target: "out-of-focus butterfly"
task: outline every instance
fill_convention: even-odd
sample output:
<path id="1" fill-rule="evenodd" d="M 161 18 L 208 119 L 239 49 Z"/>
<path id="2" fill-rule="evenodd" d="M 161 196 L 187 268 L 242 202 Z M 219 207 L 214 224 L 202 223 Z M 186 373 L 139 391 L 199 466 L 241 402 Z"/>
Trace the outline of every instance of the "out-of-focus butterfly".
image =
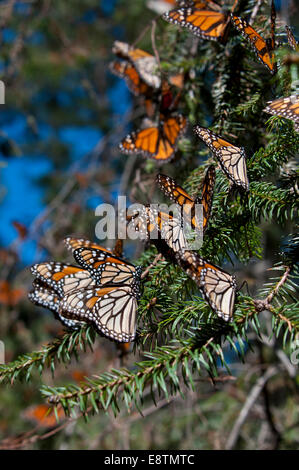
<path id="1" fill-rule="evenodd" d="M 161 88 L 161 76 L 159 70 L 158 63 L 155 57 L 147 52 L 129 45 L 129 44 L 115 40 L 112 50 L 116 55 L 122 58 L 127 59 L 132 63 L 139 75 L 142 80 L 149 86 L 155 89 Z"/>
<path id="2" fill-rule="evenodd" d="M 272 74 L 276 73 L 277 67 L 275 61 L 274 51 L 275 45 L 275 27 L 276 13 L 274 3 L 272 0 L 271 17 L 271 38 L 263 39 L 251 25 L 245 20 L 237 16 L 231 15 L 232 21 L 235 27 L 250 44 L 254 51 L 259 61 L 265 65 Z"/>
<path id="3" fill-rule="evenodd" d="M 45 404 L 37 404 L 39 405 L 34 405 L 28 408 L 24 412 L 24 418 L 28 419 L 36 424 L 40 427 L 45 428 L 52 428 L 58 424 L 56 417 L 57 414 L 59 421 L 65 419 L 65 415 L 62 405 L 58 405 L 56 408 L 56 415 L 54 411 L 54 408 Z"/>
<path id="4" fill-rule="evenodd" d="M 296 51 L 298 50 L 298 47 L 299 45 L 294 36 L 292 31 L 290 27 L 286 25 L 285 27 L 287 35 L 288 43 L 290 46 L 291 47 Z"/>
<path id="5" fill-rule="evenodd" d="M 144 98 L 147 115 L 150 117 L 153 117 L 155 112 L 155 105 L 154 101 L 155 95 L 156 90 L 152 87 L 147 84 L 140 76 L 137 70 L 129 61 L 123 61 L 113 61 L 110 65 L 110 69 L 112 73 L 125 80 L 128 87 L 132 93 L 136 96 L 140 96 Z"/>
<path id="6" fill-rule="evenodd" d="M 27 237 L 28 231 L 27 227 L 23 224 L 17 221 L 13 221 L 12 224 L 16 230 L 20 239 L 23 240 Z"/>
<path id="7" fill-rule="evenodd" d="M 148 0 L 146 4 L 148 8 L 158 13 L 159 14 L 161 14 L 167 11 L 168 11 L 176 5 L 176 0 Z"/>
<path id="8" fill-rule="evenodd" d="M 131 351 L 131 343 L 129 342 L 125 342 L 123 343 L 117 343 L 117 348 L 119 352 L 119 357 L 122 358 L 123 358 L 128 355 Z"/>
<path id="9" fill-rule="evenodd" d="M 293 95 L 283 98 L 283 97 L 273 101 L 268 101 L 266 109 L 265 107 L 264 112 L 274 115 L 280 116 L 289 119 L 293 121 L 295 130 L 299 133 L 299 95 Z"/>
<path id="10" fill-rule="evenodd" d="M 231 275 L 222 269 L 206 261 L 195 253 L 187 250 L 185 252 L 176 254 L 178 263 L 197 284 L 206 300 L 217 315 L 225 321 L 231 321 L 233 317 L 235 297 L 237 288 L 235 276 Z"/>
<path id="11" fill-rule="evenodd" d="M 147 123 L 144 128 L 130 134 L 120 143 L 119 147 L 122 152 L 126 154 L 130 154 L 139 153 L 146 157 L 151 158 L 162 164 L 170 161 L 174 156 L 177 146 L 177 142 L 179 138 L 185 130 L 187 123 L 186 118 L 182 115 L 175 112 L 176 107 L 179 100 L 181 91 L 174 97 L 168 82 L 164 80 L 162 83 L 160 92 L 158 97 L 160 102 L 159 105 L 159 118 L 158 123 L 153 122 Z"/>
<path id="12" fill-rule="evenodd" d="M 243 187 L 247 192 L 249 189 L 249 182 L 247 177 L 246 160 L 245 149 L 237 147 L 215 134 L 210 130 L 206 128 L 198 126 L 194 126 L 194 131 L 212 151 L 216 157 L 223 171 L 234 184 Z"/>
<path id="13" fill-rule="evenodd" d="M 11 284 L 8 281 L 4 280 L 0 280 L 0 304 L 13 307 L 18 304 L 18 303 L 22 298 L 26 292 L 22 289 L 16 288 L 12 288 Z"/>
<path id="14" fill-rule="evenodd" d="M 170 177 L 162 174 L 158 174 L 157 179 L 158 184 L 164 193 L 168 197 L 182 208 L 182 217 L 186 218 L 187 222 L 191 224 L 192 228 L 196 229 L 204 233 L 206 231 L 211 211 L 213 196 L 216 175 L 215 168 L 212 164 L 207 170 L 203 184 L 201 197 L 192 198 L 189 194 Z M 202 204 L 203 208 L 203 221 L 197 219 L 195 212 L 195 208 L 197 204 Z"/>
<path id="15" fill-rule="evenodd" d="M 190 30 L 194 34 L 200 38 L 212 40 L 225 41 L 230 23 L 230 18 L 229 13 L 225 12 L 218 4 L 210 0 L 196 0 L 192 1 L 179 2 L 179 7 L 163 14 L 162 18 L 170 23 L 184 27 Z M 237 0 L 235 1 L 231 11 L 232 13 L 237 5 Z"/>
<path id="16" fill-rule="evenodd" d="M 113 61 L 109 66 L 111 71 L 116 75 L 121 78 L 125 79 L 126 83 L 131 92 L 136 96 L 141 96 L 139 95 L 147 96 L 151 96 L 153 92 L 153 88 L 146 83 L 140 76 L 134 65 L 129 62 L 130 61 Z"/>

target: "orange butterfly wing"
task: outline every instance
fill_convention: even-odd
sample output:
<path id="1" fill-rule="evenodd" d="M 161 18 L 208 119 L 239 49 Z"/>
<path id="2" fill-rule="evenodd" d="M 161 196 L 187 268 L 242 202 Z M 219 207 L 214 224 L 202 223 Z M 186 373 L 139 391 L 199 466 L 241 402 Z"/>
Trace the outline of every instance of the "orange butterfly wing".
<path id="1" fill-rule="evenodd" d="M 290 95 L 292 96 L 276 99 L 278 100 L 269 101 L 267 107 L 263 110 L 266 112 L 273 115 L 281 116 L 288 119 L 293 120 L 295 129 L 299 133 L 299 95 Z"/>
<path id="2" fill-rule="evenodd" d="M 189 220 L 191 216 L 191 226 L 196 229 L 197 228 L 201 230 L 194 212 L 195 204 L 197 203 L 203 205 L 203 233 L 205 232 L 210 215 L 212 203 L 215 180 L 215 169 L 212 164 L 208 169 L 204 180 L 202 192 L 202 198 L 193 199 L 181 186 L 177 185 L 175 181 L 168 176 L 160 174 L 157 177 L 157 181 L 160 187 L 163 191 L 170 199 L 183 208 L 183 212 Z"/>
<path id="3" fill-rule="evenodd" d="M 97 249 L 104 251 L 105 251 L 112 254 L 112 251 L 109 250 L 94 242 L 82 237 L 79 238 L 77 237 L 68 236 L 63 240 L 67 248 L 68 249 L 72 251 L 82 247 Z"/>
<path id="4" fill-rule="evenodd" d="M 253 27 L 248 24 L 245 20 L 239 17 L 232 15 L 232 19 L 233 23 L 238 30 L 242 35 L 251 45 L 256 55 L 260 62 L 264 64 L 273 75 L 276 71 L 276 67 L 274 54 L 272 49 L 270 49 L 266 41 L 255 31 Z"/>
<path id="5" fill-rule="evenodd" d="M 146 157 L 152 158 L 162 163 L 169 161 L 174 157 L 177 141 L 185 129 L 186 125 L 186 118 L 180 114 L 175 116 L 171 116 L 161 121 L 157 127 L 149 127 L 130 134 L 120 143 L 120 150 L 125 153 L 140 153 Z"/>
<path id="6" fill-rule="evenodd" d="M 217 40 L 221 39 L 224 37 L 229 20 L 228 15 L 219 11 L 220 7 L 216 4 L 212 2 L 196 1 L 186 5 L 182 4 L 179 8 L 166 13 L 161 17 L 170 23 L 184 27 L 190 30 L 194 34 L 204 39 Z M 210 10 L 204 10 L 209 6 Z"/>
<path id="7" fill-rule="evenodd" d="M 152 88 L 145 83 L 140 77 L 135 67 L 130 63 L 126 61 L 121 62 L 119 61 L 114 61 L 109 66 L 112 73 L 113 73 L 119 77 L 125 79 L 128 87 L 133 94 L 137 96 L 142 95 L 147 96 L 152 94 Z"/>

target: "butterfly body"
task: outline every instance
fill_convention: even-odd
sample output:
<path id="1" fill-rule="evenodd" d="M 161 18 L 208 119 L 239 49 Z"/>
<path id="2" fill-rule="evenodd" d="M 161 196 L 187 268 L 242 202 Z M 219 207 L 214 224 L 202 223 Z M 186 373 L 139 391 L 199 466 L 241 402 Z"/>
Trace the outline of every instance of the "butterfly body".
<path id="1" fill-rule="evenodd" d="M 155 207 L 149 206 L 144 206 L 142 210 L 136 214 L 127 217 L 128 222 L 134 221 L 134 230 L 140 234 L 140 238 L 149 241 L 156 246 L 157 250 L 165 257 L 173 261 L 177 252 L 184 251 L 187 247 L 187 242 L 185 237 L 181 220 L 168 213 L 161 211 Z"/>

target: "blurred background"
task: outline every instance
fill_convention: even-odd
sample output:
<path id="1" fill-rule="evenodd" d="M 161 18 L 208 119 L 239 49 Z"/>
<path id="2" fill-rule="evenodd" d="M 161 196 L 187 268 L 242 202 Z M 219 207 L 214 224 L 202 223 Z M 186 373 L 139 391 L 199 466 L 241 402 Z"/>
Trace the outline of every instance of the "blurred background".
<path id="1" fill-rule="evenodd" d="M 124 81 L 111 74 L 107 65 L 113 58 L 111 50 L 114 39 L 133 43 L 165 7 L 167 1 L 75 0 L 64 2 L 57 0 L 1 0 L 0 5 L 0 75 L 6 86 L 5 105 L 0 105 L 0 217 L 1 221 L 0 244 L 0 340 L 5 342 L 5 359 L 7 363 L 21 354 L 38 349 L 63 331 L 50 312 L 34 306 L 26 299 L 32 280 L 27 266 L 47 259 L 68 260 L 62 240 L 68 234 L 84 235 L 94 240 L 95 207 L 102 202 L 115 203 L 118 194 L 126 193 L 134 162 L 118 152 L 118 143 L 135 125 L 130 124 L 139 114 L 139 110 Z M 213 386 L 208 382 L 201 383 L 198 392 L 186 392 L 186 400 L 176 397 L 168 403 L 165 399 L 156 407 L 150 403 L 144 410 L 144 418 L 134 411 L 129 417 L 123 411 L 118 418 L 103 413 L 86 423 L 81 419 L 68 422 L 62 430 L 46 438 L 27 442 L 24 437 L 16 445 L 14 438 L 32 430 L 36 425 L 47 431 L 56 423 L 54 418 L 42 421 L 32 408 L 42 402 L 39 391 L 40 377 L 28 384 L 15 384 L 13 388 L 0 386 L 0 447 L 60 449 L 193 449 L 220 449 L 224 447 L 225 436 L 246 396 L 246 387 L 254 370 L 257 352 L 249 352 L 247 370 L 233 354 L 230 361 L 239 385 L 233 380 Z M 123 364 L 114 344 L 100 337 L 96 342 L 94 353 L 81 354 L 79 363 L 73 362 L 68 369 L 57 368 L 54 382 L 49 371 L 44 373 L 42 381 L 49 383 L 81 382 L 82 378 Z M 257 404 L 243 430 L 244 448 L 267 447 L 272 434 L 265 424 L 263 429 L 257 429 L 256 421 L 263 412 Z M 289 422 L 290 429 L 284 445 L 291 448 L 298 445 L 299 411 L 286 389 L 284 400 L 277 391 L 277 401 L 281 400 L 281 418 Z M 297 40 L 299 23 L 298 5 L 295 0 L 277 0 L 278 21 L 291 25 Z M 269 259 L 250 274 L 256 282 L 261 271 L 273 264 L 272 249 L 281 235 L 265 225 L 264 246 Z M 152 52 L 149 28 L 138 46 Z M 132 245 L 125 249 L 134 259 L 137 255 Z M 133 357 L 125 360 L 125 365 L 137 359 Z"/>

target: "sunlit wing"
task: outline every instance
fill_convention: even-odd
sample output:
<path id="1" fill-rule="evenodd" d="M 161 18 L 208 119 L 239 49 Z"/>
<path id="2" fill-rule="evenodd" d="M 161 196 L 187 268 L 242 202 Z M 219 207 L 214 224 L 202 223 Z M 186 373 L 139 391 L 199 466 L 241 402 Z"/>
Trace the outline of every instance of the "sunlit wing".
<path id="1" fill-rule="evenodd" d="M 141 49 L 136 48 L 126 43 L 119 41 L 115 41 L 112 50 L 114 53 L 120 57 L 130 60 L 136 69 L 138 73 L 141 78 L 147 85 L 156 89 L 160 88 L 161 84 L 161 78 L 159 70 L 158 63 L 155 57 L 147 52 Z"/>
<path id="2" fill-rule="evenodd" d="M 132 286 L 139 283 L 141 268 L 133 265 L 105 251 L 84 247 L 82 247 L 75 250 L 73 254 L 76 261 L 86 270 L 90 273 L 90 275 L 95 281 L 97 285 L 130 285 Z"/>
<path id="3" fill-rule="evenodd" d="M 182 3 L 177 8 L 163 14 L 162 18 L 171 23 L 189 29 L 194 34 L 200 38 L 214 40 L 221 40 L 224 36 L 230 20 L 228 14 L 222 12 L 220 7 L 213 2 L 195 1 L 186 4 Z"/>
<path id="4" fill-rule="evenodd" d="M 235 146 L 214 133 L 208 129 L 199 126 L 195 126 L 194 131 L 199 136 L 212 151 L 216 157 L 222 169 L 231 181 L 235 184 L 242 187 L 247 191 L 249 188 L 249 182 L 247 176 L 246 161 L 246 157 L 244 149 Z"/>
<path id="5" fill-rule="evenodd" d="M 269 101 L 266 108 L 264 110 L 265 112 L 270 114 L 280 116 L 289 119 L 293 121 L 295 130 L 299 133 L 299 95 L 293 95 L 283 98 L 283 97 L 273 101 Z"/>
<path id="6" fill-rule="evenodd" d="M 57 293 L 60 297 L 72 291 L 88 287 L 93 285 L 96 283 L 88 271 L 79 267 L 57 262 L 46 262 L 44 263 L 36 264 L 31 267 L 31 271 L 35 278 L 46 284 Z"/>
<path id="7" fill-rule="evenodd" d="M 87 289 L 65 296 L 60 305 L 60 315 L 71 320 L 82 321 L 93 324 L 97 331 L 111 339 L 121 342 L 129 342 L 134 340 L 136 332 L 136 323 L 137 301 L 134 291 L 127 285 L 122 287 L 111 287 Z"/>
<path id="8" fill-rule="evenodd" d="M 216 314 L 225 321 L 232 321 L 234 310 L 234 305 L 237 287 L 235 277 L 226 272 L 220 268 L 207 262 L 194 253 L 186 250 L 178 259 L 179 264 L 184 268 L 187 273 L 196 283 L 201 290 L 204 297 Z"/>
<path id="9" fill-rule="evenodd" d="M 161 163 L 169 162 L 174 156 L 177 146 L 177 141 L 184 131 L 186 127 L 186 119 L 183 115 L 170 116 L 164 120 L 160 121 L 158 127 L 149 127 L 129 134 L 120 144 L 120 150 L 125 153 L 140 153 L 144 156 L 155 160 Z"/>

